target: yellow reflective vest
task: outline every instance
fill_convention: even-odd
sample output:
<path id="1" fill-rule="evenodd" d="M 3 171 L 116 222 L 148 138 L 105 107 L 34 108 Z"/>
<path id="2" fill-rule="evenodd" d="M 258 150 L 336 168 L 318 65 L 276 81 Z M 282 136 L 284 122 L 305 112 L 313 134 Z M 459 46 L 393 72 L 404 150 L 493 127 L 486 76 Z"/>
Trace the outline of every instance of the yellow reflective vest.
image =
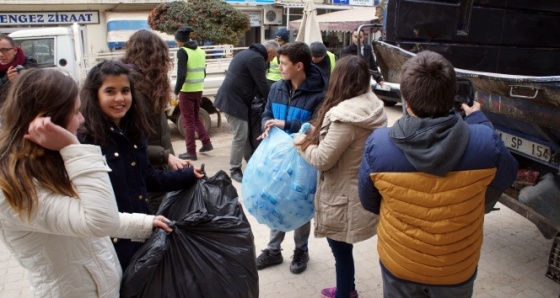
<path id="1" fill-rule="evenodd" d="M 279 81 L 282 77 L 279 68 L 279 63 L 278 56 L 277 56 L 270 62 L 270 66 L 269 68 L 266 76 L 267 80 L 274 81 Z"/>
<path id="2" fill-rule="evenodd" d="M 205 74 L 205 65 L 206 55 L 204 51 L 199 48 L 193 50 L 189 48 L 183 47 L 186 52 L 188 56 L 187 65 L 187 72 L 184 84 L 182 85 L 181 92 L 192 92 L 203 91 L 203 85 Z"/>
<path id="3" fill-rule="evenodd" d="M 329 55 L 330 63 L 330 68 L 332 74 L 333 69 L 334 71 L 335 65 L 335 56 L 332 52 L 328 51 L 327 52 L 328 57 Z"/>

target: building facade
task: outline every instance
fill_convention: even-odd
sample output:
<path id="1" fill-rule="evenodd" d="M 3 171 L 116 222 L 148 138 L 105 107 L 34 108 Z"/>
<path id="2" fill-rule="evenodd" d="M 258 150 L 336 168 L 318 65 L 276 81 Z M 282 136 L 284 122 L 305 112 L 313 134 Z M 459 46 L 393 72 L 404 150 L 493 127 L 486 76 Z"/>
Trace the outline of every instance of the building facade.
<path id="1" fill-rule="evenodd" d="M 47 27 L 70 26 L 74 23 L 80 24 L 81 40 L 85 55 L 93 55 L 122 48 L 130 35 L 135 31 L 141 29 L 150 29 L 146 22 L 149 13 L 157 4 L 171 1 L 156 0 L 3 0 L 0 9 L 0 33 L 8 34 L 17 30 Z M 237 46 L 247 46 L 253 43 L 273 38 L 279 28 L 288 27 L 289 20 L 296 20 L 301 17 L 304 4 L 299 0 L 225 0 L 249 16 L 251 28 Z M 374 0 L 314 0 L 319 14 L 345 9 L 352 5 L 359 5 L 374 6 Z M 163 39 L 167 41 L 170 46 L 174 46 L 173 37 L 165 34 L 159 34 Z M 296 33 L 292 32 L 293 39 Z"/>

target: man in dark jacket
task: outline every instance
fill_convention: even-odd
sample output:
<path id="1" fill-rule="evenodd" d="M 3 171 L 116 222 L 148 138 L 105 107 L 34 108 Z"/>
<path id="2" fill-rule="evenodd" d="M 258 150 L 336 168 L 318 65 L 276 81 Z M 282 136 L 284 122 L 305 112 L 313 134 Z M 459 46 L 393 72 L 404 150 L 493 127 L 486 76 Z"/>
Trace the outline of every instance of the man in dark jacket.
<path id="1" fill-rule="evenodd" d="M 25 56 L 21 48 L 17 46 L 12 38 L 4 34 L 0 34 L 0 107 L 4 101 L 9 86 L 11 81 L 15 80 L 18 74 L 18 72 L 25 68 L 36 67 L 37 65 L 37 61 L 31 58 Z"/>
<path id="2" fill-rule="evenodd" d="M 360 56 L 364 58 L 368 64 L 370 70 L 376 82 L 382 85 L 383 78 L 379 71 L 373 52 L 372 47 L 365 42 L 365 38 L 364 31 L 360 31 L 358 35 L 358 27 L 352 32 L 352 39 L 353 43 L 347 47 L 342 50 L 342 56 L 351 55 L 358 55 L 358 45 L 360 45 Z"/>
<path id="3" fill-rule="evenodd" d="M 263 44 L 253 44 L 249 48 L 237 54 L 231 61 L 225 78 L 217 93 L 214 103 L 215 106 L 224 113 L 229 124 L 230 124 L 233 136 L 230 157 L 230 171 L 232 179 L 241 183 L 243 175 L 241 169 L 243 157 L 247 161 L 253 153 L 251 145 L 249 141 L 249 113 L 252 100 L 256 95 L 266 98 L 269 92 L 269 85 L 266 78 L 267 64 L 276 56 L 279 45 L 275 40 L 267 41 Z"/>
<path id="4" fill-rule="evenodd" d="M 325 97 L 325 91 L 328 80 L 325 73 L 312 63 L 312 56 L 309 46 L 302 42 L 295 42 L 286 45 L 278 50 L 282 79 L 272 85 L 263 117 L 262 124 L 264 132 L 260 138 L 266 137 L 271 127 L 275 126 L 289 133 L 294 133 L 299 131 L 303 123 L 311 120 L 319 109 Z M 289 270 L 296 275 L 306 270 L 309 258 L 308 251 L 308 240 L 310 233 L 310 223 L 309 221 L 294 231 L 295 250 Z M 261 269 L 284 262 L 281 252 L 281 244 L 285 236 L 285 232 L 271 229 L 269 245 L 262 252 L 257 259 L 257 269 Z"/>
<path id="5" fill-rule="evenodd" d="M 484 213 L 490 211 L 503 191 L 516 180 L 518 165 L 491 124 L 480 109 L 480 104 L 475 102 L 473 106 L 461 105 L 467 117 L 462 119 L 459 113 L 452 111 L 456 89 L 455 71 L 450 62 L 437 53 L 425 51 L 406 61 L 401 68 L 401 92 L 408 114 L 399 119 L 391 128 L 378 129 L 367 139 L 359 172 L 359 196 L 364 208 L 380 216 L 377 245 L 382 273 L 384 297 L 415 297 L 419 296 L 442 297 L 471 297 L 482 245 Z"/>
<path id="6" fill-rule="evenodd" d="M 330 79 L 331 72 L 334 70 L 335 64 L 335 57 L 333 53 L 327 50 L 326 46 L 321 42 L 314 42 L 309 45 L 311 50 L 312 56 L 312 60 L 313 64 L 317 65 L 320 69 L 324 71 L 328 78 Z"/>

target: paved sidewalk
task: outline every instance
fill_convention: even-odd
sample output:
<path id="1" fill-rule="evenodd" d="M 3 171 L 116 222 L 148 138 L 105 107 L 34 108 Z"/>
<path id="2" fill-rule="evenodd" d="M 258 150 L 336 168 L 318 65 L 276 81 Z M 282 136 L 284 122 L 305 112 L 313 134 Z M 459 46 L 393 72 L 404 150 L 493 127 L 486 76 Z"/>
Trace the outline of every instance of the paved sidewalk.
<path id="1" fill-rule="evenodd" d="M 544 239 L 533 224 L 523 217 L 515 213 L 506 207 L 499 205 L 500 210 L 489 214 L 485 221 L 485 235 L 477 279 L 475 283 L 474 297 L 488 298 L 495 297 L 520 297 L 540 298 L 559 297 L 560 285 L 545 276 L 552 240 Z M 259 271 L 260 285 L 260 297 L 271 298 L 291 297 L 296 298 L 319 297 L 321 288 L 335 286 L 334 259 L 325 238 L 310 238 L 309 246 L 310 258 L 307 269 L 303 274 L 295 275 L 290 273 L 289 266 L 294 247 L 293 233 L 288 233 L 283 243 L 284 262 L 279 265 Z M 356 286 L 360 297 L 382 297 L 382 284 L 376 246 L 376 237 L 354 245 L 354 254 L 356 270 Z M 24 271 L 10 255 L 4 246 L 0 243 L 0 298 L 8 298 L 31 297 Z M 197 164 L 205 163 L 207 172 L 210 176 L 221 170 L 228 172 L 231 135 L 227 121 L 222 121 L 222 128 L 216 128 L 216 115 L 212 115 L 214 127 L 210 131 L 213 144 L 215 149 L 207 154 L 199 154 Z M 250 214 L 246 213 L 254 233 L 257 256 L 265 248 L 269 238 L 269 230 L 265 225 L 259 224 Z M 185 145 L 174 128 L 172 132 L 177 155 L 184 152 Z M 400 106 L 387 109 L 395 115 L 399 112 Z M 233 182 L 237 189 L 241 190 L 240 184 Z"/>

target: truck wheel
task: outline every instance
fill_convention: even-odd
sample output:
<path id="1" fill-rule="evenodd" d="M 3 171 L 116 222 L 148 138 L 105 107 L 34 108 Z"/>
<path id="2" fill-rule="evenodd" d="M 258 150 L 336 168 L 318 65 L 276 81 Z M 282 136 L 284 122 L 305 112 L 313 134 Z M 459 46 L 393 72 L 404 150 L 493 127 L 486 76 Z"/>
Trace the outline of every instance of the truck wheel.
<path id="1" fill-rule="evenodd" d="M 199 111 L 199 117 L 208 134 L 211 126 L 211 120 L 210 116 L 207 111 L 201 108 Z M 185 136 L 185 131 L 182 124 L 183 118 L 181 114 L 179 114 L 177 118 L 176 124 L 178 128 L 178 129 L 182 136 Z M 195 138 L 199 138 L 197 133 L 195 131 Z"/>

